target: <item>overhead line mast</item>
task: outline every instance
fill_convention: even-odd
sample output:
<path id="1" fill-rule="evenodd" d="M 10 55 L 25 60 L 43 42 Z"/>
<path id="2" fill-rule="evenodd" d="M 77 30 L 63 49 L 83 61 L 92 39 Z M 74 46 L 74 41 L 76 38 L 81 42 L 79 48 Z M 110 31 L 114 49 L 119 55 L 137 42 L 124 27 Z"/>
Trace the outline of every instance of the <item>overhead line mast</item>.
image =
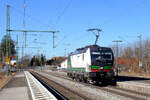
<path id="1" fill-rule="evenodd" d="M 27 32 L 45 32 L 45 33 L 52 33 L 53 34 L 53 48 L 55 48 L 55 33 L 60 31 L 41 31 L 41 30 L 6 30 L 10 32 L 24 32 L 27 33 Z M 26 40 L 26 39 L 25 39 Z M 26 42 L 26 41 L 25 42 Z M 26 44 L 26 43 L 25 43 Z"/>
<path id="2" fill-rule="evenodd" d="M 24 46 L 26 49 L 26 37 L 27 33 L 25 32 L 23 32 L 23 36 L 24 38 L 22 46 L 22 59 L 23 61 L 24 53 Z M 25 18 L 26 8 L 26 4 L 25 0 L 24 1 L 24 8 L 23 21 L 23 27 L 24 29 L 26 25 L 25 22 Z"/>
<path id="3" fill-rule="evenodd" d="M 116 42 L 116 67 L 118 67 L 118 50 L 119 52 L 118 47 L 118 43 L 123 41 L 119 40 L 114 40 L 111 42 Z"/>
<path id="4" fill-rule="evenodd" d="M 11 40 L 10 36 L 10 32 L 8 31 L 7 30 L 11 29 L 10 28 L 10 7 L 11 6 L 7 5 L 7 13 L 6 18 L 7 16 L 6 21 L 6 54 L 5 57 L 6 55 L 5 62 L 7 62 L 6 67 L 6 78 L 8 78 L 8 65 L 10 61 L 9 60 L 11 56 L 10 55 L 11 53 L 10 48 L 11 50 L 10 45 Z M 10 39 L 8 39 L 9 36 Z M 7 59 L 7 60 L 6 61 L 6 59 Z"/>
<path id="5" fill-rule="evenodd" d="M 10 36 L 10 32 L 23 32 L 24 38 L 22 48 L 22 57 L 23 59 L 24 52 L 24 48 L 26 48 L 27 34 L 27 32 L 39 32 L 52 33 L 53 35 L 53 48 L 55 48 L 55 33 L 60 31 L 47 31 L 33 30 L 28 30 L 22 29 L 24 30 L 11 30 L 10 27 L 10 7 L 11 6 L 7 5 L 7 17 L 6 32 L 6 56 L 10 56 L 10 52 L 11 53 L 9 46 L 10 48 L 10 44 L 8 44 L 8 36 Z M 26 10 L 26 4 L 25 0 L 24 1 L 24 10 L 23 21 L 23 25 L 24 29 L 26 25 L 25 22 L 25 16 L 26 12 L 25 14 Z"/>
<path id="6" fill-rule="evenodd" d="M 139 64 L 138 62 L 139 70 L 139 74 L 141 74 L 142 61 L 142 35 L 140 35 L 138 36 L 139 40 L 139 48 L 138 53 L 139 57 L 138 55 Z"/>
<path id="7" fill-rule="evenodd" d="M 26 4 L 25 0 L 24 1 L 24 9 L 23 22 L 23 26 L 25 27 L 26 26 L 25 23 L 25 16 L 26 12 L 25 14 L 26 8 Z"/>
<path id="8" fill-rule="evenodd" d="M 111 42 L 116 42 L 116 63 L 115 67 L 117 68 L 117 77 L 118 75 L 118 50 L 119 52 L 118 47 L 118 43 L 123 41 L 119 40 L 114 40 Z"/>
<path id="9" fill-rule="evenodd" d="M 6 24 L 7 22 L 6 26 L 6 56 L 10 57 L 11 51 L 10 45 L 11 47 L 10 43 L 11 45 L 10 41 L 11 43 L 10 39 L 7 38 L 10 38 L 10 31 L 7 31 L 8 30 L 10 29 L 10 7 L 11 6 L 7 5 L 7 17 Z"/>

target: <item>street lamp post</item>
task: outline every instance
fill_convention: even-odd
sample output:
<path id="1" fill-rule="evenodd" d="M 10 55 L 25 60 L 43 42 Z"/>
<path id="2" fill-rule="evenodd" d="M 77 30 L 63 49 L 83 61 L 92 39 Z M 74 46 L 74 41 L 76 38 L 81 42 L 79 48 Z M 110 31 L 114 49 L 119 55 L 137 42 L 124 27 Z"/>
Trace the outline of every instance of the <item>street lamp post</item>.
<path id="1" fill-rule="evenodd" d="M 114 40 L 111 42 L 116 42 L 116 62 L 115 67 L 117 70 L 117 77 L 118 75 L 118 50 L 119 52 L 118 47 L 118 43 L 123 41 L 119 40 Z"/>

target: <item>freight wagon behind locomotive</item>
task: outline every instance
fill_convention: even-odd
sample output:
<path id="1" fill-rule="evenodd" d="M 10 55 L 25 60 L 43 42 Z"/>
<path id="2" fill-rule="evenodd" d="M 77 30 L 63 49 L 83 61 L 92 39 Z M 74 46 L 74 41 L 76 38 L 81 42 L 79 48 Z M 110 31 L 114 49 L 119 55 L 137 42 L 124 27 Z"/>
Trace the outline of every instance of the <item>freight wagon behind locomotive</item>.
<path id="1" fill-rule="evenodd" d="M 76 51 L 72 53 L 68 56 L 67 67 L 67 75 L 73 79 L 75 79 L 79 81 L 81 81 L 93 83 L 103 83 L 101 84 L 108 82 L 112 84 L 112 85 L 116 85 L 116 78 L 114 70 L 114 56 L 112 51 L 111 48 L 105 47 L 101 47 L 97 45 L 92 45 L 77 49 L 76 50 Z"/>

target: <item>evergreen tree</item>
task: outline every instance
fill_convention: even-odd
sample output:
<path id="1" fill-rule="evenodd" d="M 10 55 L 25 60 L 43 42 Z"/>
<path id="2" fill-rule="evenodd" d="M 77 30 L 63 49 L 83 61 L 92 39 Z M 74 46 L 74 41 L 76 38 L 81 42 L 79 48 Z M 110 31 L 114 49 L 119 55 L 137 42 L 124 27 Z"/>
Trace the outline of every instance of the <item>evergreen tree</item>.
<path id="1" fill-rule="evenodd" d="M 11 36 L 4 35 L 1 41 L 0 48 L 1 53 L 0 51 L 1 57 L 2 60 L 3 58 L 3 57 L 7 55 L 8 52 L 9 56 L 15 56 L 16 52 L 15 47 L 15 43 L 11 38 Z M 6 45 L 7 45 L 7 46 L 6 47 Z"/>

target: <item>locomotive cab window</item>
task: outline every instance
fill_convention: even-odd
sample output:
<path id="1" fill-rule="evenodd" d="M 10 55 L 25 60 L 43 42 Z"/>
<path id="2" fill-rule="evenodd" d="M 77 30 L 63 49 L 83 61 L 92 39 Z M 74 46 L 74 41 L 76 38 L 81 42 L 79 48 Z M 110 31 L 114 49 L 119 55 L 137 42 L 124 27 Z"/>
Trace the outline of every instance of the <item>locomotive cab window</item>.
<path id="1" fill-rule="evenodd" d="M 101 59 L 106 60 L 112 60 L 112 53 L 98 53 L 92 52 L 91 58 L 93 59 L 91 60 L 103 60 Z"/>
<path id="2" fill-rule="evenodd" d="M 108 52 L 109 53 L 105 52 L 107 53 L 102 53 L 101 56 L 102 59 L 111 60 L 112 60 L 112 53 Z"/>

